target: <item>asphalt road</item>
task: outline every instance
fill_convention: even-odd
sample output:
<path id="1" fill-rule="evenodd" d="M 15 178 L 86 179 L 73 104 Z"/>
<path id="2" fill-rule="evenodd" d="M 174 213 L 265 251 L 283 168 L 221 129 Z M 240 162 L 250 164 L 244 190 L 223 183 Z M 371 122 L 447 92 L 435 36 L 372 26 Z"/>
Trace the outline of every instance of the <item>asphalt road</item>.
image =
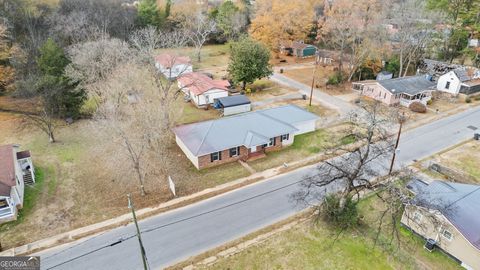
<path id="1" fill-rule="evenodd" d="M 173 264 L 284 219 L 301 210 L 301 207 L 297 206 L 290 200 L 290 196 L 298 187 L 297 183 L 305 176 L 314 172 L 315 166 L 310 166 L 220 195 L 182 208 L 161 214 L 141 221 L 140 225 L 149 263 L 152 269 L 158 269 Z M 42 269 L 142 269 L 142 263 L 139 254 L 138 240 L 134 237 L 136 229 L 131 224 L 126 226 L 108 231 L 100 235 L 40 252 Z M 472 137 L 474 131 L 466 126 L 473 125 L 480 129 L 480 108 L 478 107 L 403 133 L 399 147 L 401 152 L 397 156 L 397 166 L 407 165 Z M 390 159 L 386 158 L 378 161 L 379 168 L 387 168 Z M 129 239 L 113 246 L 108 246 L 123 237 Z"/>

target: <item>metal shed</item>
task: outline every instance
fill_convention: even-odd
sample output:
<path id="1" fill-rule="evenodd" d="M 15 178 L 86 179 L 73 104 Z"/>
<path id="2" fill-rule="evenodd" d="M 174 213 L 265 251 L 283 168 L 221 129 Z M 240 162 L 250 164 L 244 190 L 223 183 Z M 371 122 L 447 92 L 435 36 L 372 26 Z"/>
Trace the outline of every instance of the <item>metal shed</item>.
<path id="1" fill-rule="evenodd" d="M 249 99 L 245 96 L 243 95 L 235 95 L 233 96 L 229 96 L 216 99 L 214 105 L 215 108 L 223 111 L 224 116 L 236 114 L 250 111 L 251 109 L 251 103 Z"/>

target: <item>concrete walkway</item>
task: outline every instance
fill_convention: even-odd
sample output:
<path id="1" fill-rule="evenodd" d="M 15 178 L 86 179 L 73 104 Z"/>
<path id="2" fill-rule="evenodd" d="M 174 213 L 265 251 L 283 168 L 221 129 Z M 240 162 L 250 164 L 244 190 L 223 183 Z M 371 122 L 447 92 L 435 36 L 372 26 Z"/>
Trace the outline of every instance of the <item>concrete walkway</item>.
<path id="1" fill-rule="evenodd" d="M 343 116 L 348 114 L 356 109 L 354 105 L 339 98 L 318 90 L 319 89 L 314 89 L 313 94 L 313 98 L 318 102 L 324 106 L 337 111 Z M 283 75 L 278 73 L 274 73 L 270 78 L 270 80 L 298 90 L 301 94 L 305 94 L 310 97 L 311 86 L 306 85 Z"/>

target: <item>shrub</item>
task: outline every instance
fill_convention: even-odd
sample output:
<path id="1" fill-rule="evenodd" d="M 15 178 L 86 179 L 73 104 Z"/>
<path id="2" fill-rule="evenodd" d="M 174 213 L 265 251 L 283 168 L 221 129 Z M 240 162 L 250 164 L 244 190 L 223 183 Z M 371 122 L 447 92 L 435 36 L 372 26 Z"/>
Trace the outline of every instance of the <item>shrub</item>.
<path id="1" fill-rule="evenodd" d="M 477 95 L 473 98 L 477 101 L 479 101 L 480 99 L 480 95 Z"/>
<path id="2" fill-rule="evenodd" d="M 471 103 L 472 101 L 470 97 L 467 97 L 465 100 L 466 103 Z"/>
<path id="3" fill-rule="evenodd" d="M 326 196 L 323 206 L 324 215 L 327 222 L 331 223 L 333 225 L 344 229 L 353 227 L 357 225 L 359 221 L 359 218 L 357 206 L 357 202 L 352 199 L 352 197 L 347 197 L 342 208 L 341 203 L 341 197 L 335 194 L 331 194 Z"/>
<path id="4" fill-rule="evenodd" d="M 413 101 L 409 106 L 409 109 L 414 112 L 421 113 L 426 113 L 427 109 L 426 105 L 425 105 L 422 103 L 417 101 Z"/>
<path id="5" fill-rule="evenodd" d="M 255 82 L 249 86 L 253 92 L 258 91 L 259 91 L 263 90 L 272 86 L 272 82 L 264 80 L 260 80 Z"/>
<path id="6" fill-rule="evenodd" d="M 433 99 L 432 101 L 431 99 L 427 101 L 427 105 L 431 105 L 433 103 Z"/>
<path id="7" fill-rule="evenodd" d="M 334 74 L 328 78 L 327 85 L 337 85 L 341 83 L 343 79 L 341 74 L 337 72 L 337 73 Z"/>

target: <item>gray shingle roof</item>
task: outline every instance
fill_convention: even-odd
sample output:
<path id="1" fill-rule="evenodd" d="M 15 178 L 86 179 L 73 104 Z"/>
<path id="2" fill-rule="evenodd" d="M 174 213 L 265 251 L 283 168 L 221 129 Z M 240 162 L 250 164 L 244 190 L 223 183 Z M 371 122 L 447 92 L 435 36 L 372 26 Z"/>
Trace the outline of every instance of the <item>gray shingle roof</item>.
<path id="1" fill-rule="evenodd" d="M 415 95 L 424 91 L 428 90 L 432 90 L 436 85 L 435 83 L 429 80 L 423 75 L 417 76 L 411 76 L 391 79 L 383 80 L 377 82 L 385 88 L 385 89 L 394 94 L 403 93 L 411 95 Z"/>
<path id="2" fill-rule="evenodd" d="M 178 126 L 173 129 L 176 135 L 195 156 L 200 156 L 242 145 L 249 147 L 268 143 L 270 138 L 297 131 L 294 125 L 302 122 L 319 119 L 319 117 L 294 105 L 287 105 L 279 107 L 240 114 L 219 119 Z"/>
<path id="3" fill-rule="evenodd" d="M 462 68 L 458 68 L 454 70 L 453 71 L 457 77 L 458 77 L 461 82 L 467 82 L 477 78 L 480 77 L 480 71 L 473 69 Z"/>
<path id="4" fill-rule="evenodd" d="M 239 105 L 249 104 L 251 103 L 249 99 L 244 95 L 233 95 L 235 96 L 230 96 L 219 98 L 218 99 L 218 100 L 222 105 L 224 107 L 238 106 Z"/>
<path id="5" fill-rule="evenodd" d="M 429 184 L 422 184 L 420 180 L 414 180 L 408 184 L 417 195 L 413 199 L 412 204 L 440 211 L 461 233 L 471 244 L 480 250 L 480 216 L 479 212 L 480 206 L 480 185 L 475 185 L 465 184 L 441 181 L 437 180 Z"/>

